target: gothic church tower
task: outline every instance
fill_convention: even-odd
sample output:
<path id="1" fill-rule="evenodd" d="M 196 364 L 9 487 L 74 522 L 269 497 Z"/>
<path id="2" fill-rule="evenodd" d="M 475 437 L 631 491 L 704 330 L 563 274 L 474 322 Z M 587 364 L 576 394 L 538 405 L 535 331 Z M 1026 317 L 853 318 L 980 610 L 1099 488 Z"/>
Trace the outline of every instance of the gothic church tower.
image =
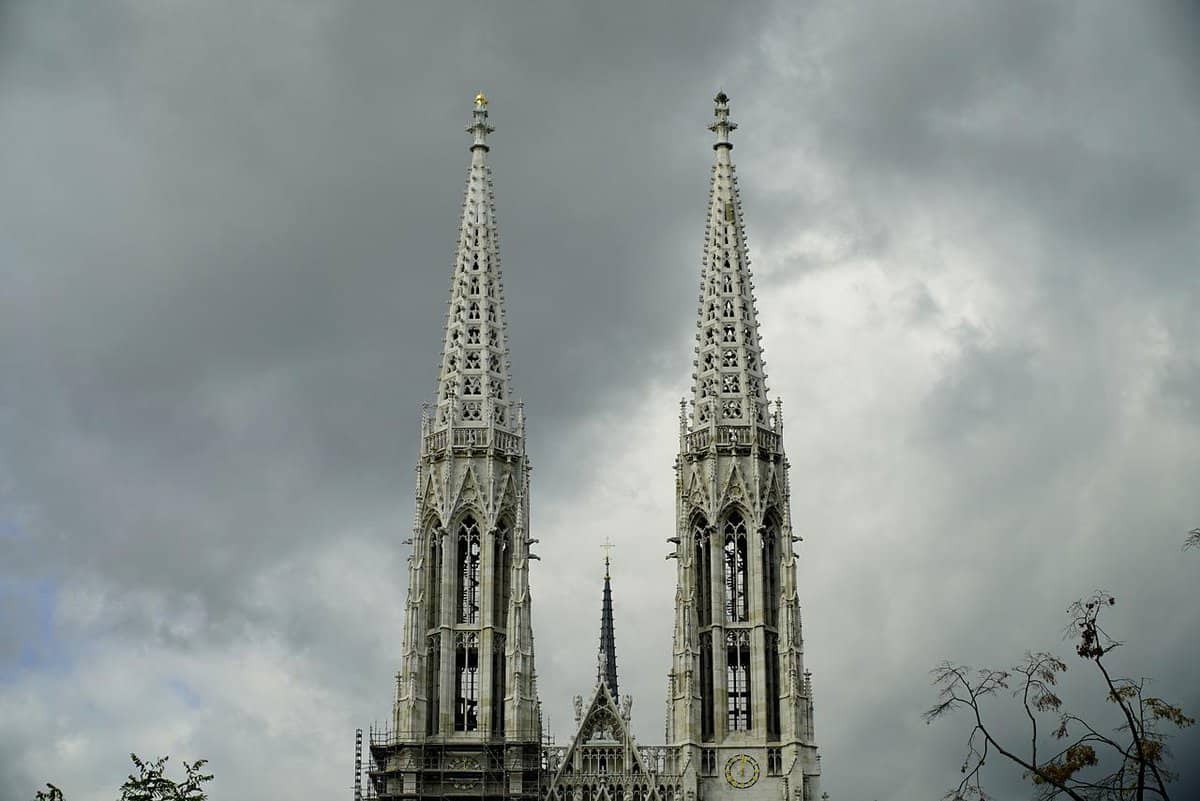
<path id="1" fill-rule="evenodd" d="M 531 540 L 528 533 L 530 467 L 526 457 L 523 409 L 511 396 L 506 324 L 491 171 L 487 164 L 489 126 L 487 99 L 478 95 L 473 112 L 471 154 L 452 279 L 436 400 L 423 414 L 407 604 L 392 731 L 371 733 L 372 798 L 448 797 L 534 799 L 538 796 L 541 725 L 536 691 L 528 573 Z"/>
<path id="2" fill-rule="evenodd" d="M 730 135 L 737 126 L 729 118 L 728 98 L 723 92 L 715 97 L 715 150 L 704 244 L 692 409 L 681 408 L 679 452 L 676 463 L 677 531 L 672 540 L 678 565 L 672 668 L 668 680 L 667 744 L 675 749 L 677 770 L 704 801 L 719 799 L 809 801 L 819 796 L 819 768 L 812 722 L 811 682 L 804 668 L 792 529 L 781 404 L 769 408 L 765 373 Z"/>

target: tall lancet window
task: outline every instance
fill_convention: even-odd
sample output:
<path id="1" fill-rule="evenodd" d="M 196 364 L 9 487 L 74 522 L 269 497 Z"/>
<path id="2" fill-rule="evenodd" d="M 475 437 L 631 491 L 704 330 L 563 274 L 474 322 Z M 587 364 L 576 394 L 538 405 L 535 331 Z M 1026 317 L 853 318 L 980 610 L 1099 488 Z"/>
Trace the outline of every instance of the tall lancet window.
<path id="1" fill-rule="evenodd" d="M 702 739 L 707 742 L 714 739 L 714 689 L 712 633 L 712 580 L 710 540 L 706 521 L 698 516 L 693 522 L 693 578 L 695 589 L 696 614 L 699 628 L 700 663 L 701 727 Z"/>
<path id="2" fill-rule="evenodd" d="M 697 519 L 694 524 L 693 533 L 693 568 L 696 592 L 695 597 L 698 624 L 701 628 L 712 625 L 712 591 L 711 560 L 707 527 L 703 519 Z"/>
<path id="3" fill-rule="evenodd" d="M 480 604 L 479 592 L 480 580 L 480 539 L 478 527 L 473 517 L 467 516 L 460 525 L 457 546 L 457 556 L 458 596 L 459 600 L 458 619 L 459 623 L 478 624 Z"/>
<path id="4" fill-rule="evenodd" d="M 426 629 L 435 629 L 440 625 L 441 603 L 441 591 L 442 587 L 440 579 L 442 567 L 442 545 L 440 536 L 441 530 L 437 525 L 430 527 L 427 534 L 428 550 L 425 591 L 427 615 Z"/>
<path id="5" fill-rule="evenodd" d="M 751 727 L 750 682 L 750 659 L 749 632 L 745 630 L 729 631 L 726 636 L 727 658 L 727 676 L 726 680 L 727 696 L 727 730 L 732 731 L 749 731 Z"/>
<path id="6" fill-rule="evenodd" d="M 778 624 L 779 584 L 779 546 L 777 528 L 772 524 L 768 524 L 763 531 L 762 556 L 763 598 L 764 622 L 769 627 L 775 628 Z"/>
<path id="7" fill-rule="evenodd" d="M 479 677 L 478 652 L 478 639 L 476 633 L 459 633 L 455 653 L 456 687 L 455 698 L 455 731 L 475 731 L 478 727 Z"/>
<path id="8" fill-rule="evenodd" d="M 511 556 L 510 538 L 508 526 L 503 521 L 498 524 L 493 536 L 493 569 L 494 573 L 493 586 L 492 622 L 495 628 L 502 630 L 506 629 L 510 590 Z"/>
<path id="9" fill-rule="evenodd" d="M 780 735 L 779 664 L 778 641 L 778 617 L 780 586 L 780 542 L 778 525 L 768 516 L 768 522 L 763 531 L 762 556 L 763 597 L 764 621 L 767 627 L 764 638 L 765 652 L 764 664 L 765 670 L 766 726 L 768 739 L 777 740 Z"/>
<path id="10" fill-rule="evenodd" d="M 745 524 L 740 514 L 734 511 L 729 517 L 724 528 L 724 565 L 726 620 L 730 622 L 745 622 L 748 618 L 747 587 L 747 541 Z"/>

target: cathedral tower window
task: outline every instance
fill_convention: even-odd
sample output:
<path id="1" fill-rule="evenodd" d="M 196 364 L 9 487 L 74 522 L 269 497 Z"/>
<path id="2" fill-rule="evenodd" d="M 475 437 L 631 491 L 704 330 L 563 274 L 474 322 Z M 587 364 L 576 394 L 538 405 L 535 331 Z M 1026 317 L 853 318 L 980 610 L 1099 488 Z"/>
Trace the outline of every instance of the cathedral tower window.
<path id="1" fill-rule="evenodd" d="M 726 688 L 727 692 L 727 727 L 729 731 L 749 731 L 751 726 L 750 683 L 750 659 L 749 632 L 745 630 L 729 631 L 726 636 L 727 668 Z"/>
<path id="2" fill-rule="evenodd" d="M 723 332 L 723 342 L 728 343 L 736 343 L 736 330 L 734 326 L 726 325 Z"/>
<path id="3" fill-rule="evenodd" d="M 732 318 L 734 315 L 734 305 L 732 301 L 726 300 L 723 305 L 723 316 L 726 318 Z"/>
<path id="4" fill-rule="evenodd" d="M 457 567 L 459 608 L 457 618 L 460 623 L 475 624 L 479 623 L 480 549 L 480 539 L 478 526 L 472 516 L 466 516 L 459 529 L 457 548 Z"/>
<path id="5" fill-rule="evenodd" d="M 469 376 L 464 379 L 463 388 L 464 395 L 469 396 L 477 396 L 481 394 L 481 381 L 479 376 Z"/>
<path id="6" fill-rule="evenodd" d="M 478 727 L 479 676 L 478 663 L 478 639 L 476 633 L 458 634 L 455 653 L 456 686 L 455 695 L 455 731 L 475 731 Z"/>
<path id="7" fill-rule="evenodd" d="M 748 618 L 747 589 L 747 541 L 745 524 L 740 514 L 735 511 L 729 517 L 724 528 L 724 565 L 726 621 L 731 622 L 745 622 Z"/>
<path id="8" fill-rule="evenodd" d="M 428 564 L 426 572 L 427 579 L 426 598 L 426 606 L 427 614 L 426 629 L 436 629 L 440 624 L 441 596 L 441 585 L 437 578 L 441 576 L 442 562 L 442 546 L 437 527 L 431 527 L 427 533 L 428 549 Z"/>
<path id="9" fill-rule="evenodd" d="M 506 689 L 506 675 L 505 638 L 503 634 L 495 633 L 493 639 L 491 697 L 491 723 L 493 735 L 501 735 L 504 731 L 504 713 Z"/>
<path id="10" fill-rule="evenodd" d="M 731 293 L 734 291 L 732 275 L 726 272 L 723 276 L 723 281 L 722 290 L 726 293 Z M 728 267 L 728 262 L 726 262 L 726 267 Z"/>
<path id="11" fill-rule="evenodd" d="M 480 356 L 478 351 L 469 351 L 466 356 L 465 365 L 466 369 L 480 369 Z"/>
<path id="12" fill-rule="evenodd" d="M 441 665 L 440 634 L 436 632 L 428 636 L 426 651 L 426 682 L 425 693 L 427 701 L 426 734 L 437 734 L 440 728 L 440 669 Z"/>
<path id="13" fill-rule="evenodd" d="M 478 295 L 480 291 L 480 284 L 478 276 L 471 276 L 469 287 L 470 294 L 474 295 Z"/>
<path id="14" fill-rule="evenodd" d="M 493 378 L 489 383 L 489 389 L 492 397 L 496 400 L 503 400 L 503 386 L 501 381 Z"/>
<path id="15" fill-rule="evenodd" d="M 468 307 L 468 311 L 467 316 L 468 320 L 479 320 L 481 316 L 480 311 L 480 305 L 476 302 L 471 302 Z"/>
<path id="16" fill-rule="evenodd" d="M 762 565 L 764 622 L 768 627 L 776 628 L 778 624 L 779 580 L 779 550 L 777 533 L 773 525 L 769 525 L 763 529 Z"/>
<path id="17" fill-rule="evenodd" d="M 467 344 L 480 344 L 480 329 L 476 326 L 472 326 L 467 329 L 467 338 L 466 340 Z"/>
<path id="18" fill-rule="evenodd" d="M 702 518 L 697 518 L 693 528 L 693 566 L 696 591 L 695 595 L 698 625 L 703 628 L 712 625 L 711 602 L 711 589 L 712 585 L 710 552 L 707 526 Z"/>
<path id="19" fill-rule="evenodd" d="M 765 688 L 767 703 L 766 713 L 767 717 L 767 736 L 769 740 L 778 740 L 781 733 L 779 685 L 780 687 L 778 640 L 778 635 L 774 632 L 768 630 L 765 634 Z"/>
<path id="20" fill-rule="evenodd" d="M 723 352 L 722 357 L 722 367 L 737 367 L 738 365 L 737 350 L 729 349 Z"/>
<path id="21" fill-rule="evenodd" d="M 510 590 L 511 566 L 511 553 L 509 527 L 502 521 L 497 527 L 493 536 L 493 588 L 494 592 L 492 610 L 494 627 L 502 631 L 506 629 Z"/>
<path id="22" fill-rule="evenodd" d="M 734 400 L 726 400 L 722 406 L 722 413 L 724 418 L 729 419 L 735 419 L 741 417 L 741 405 L 740 401 Z"/>
<path id="23" fill-rule="evenodd" d="M 498 355 L 490 353 L 488 363 L 488 369 L 492 372 L 497 373 L 501 371 L 500 359 Z"/>
<path id="24" fill-rule="evenodd" d="M 714 716 L 714 687 L 712 629 L 700 632 L 700 699 L 701 739 L 706 742 L 713 742 L 715 735 Z"/>
<path id="25" fill-rule="evenodd" d="M 722 377 L 722 391 L 728 393 L 735 393 L 740 391 L 739 386 L 739 380 L 737 374 L 727 374 Z"/>

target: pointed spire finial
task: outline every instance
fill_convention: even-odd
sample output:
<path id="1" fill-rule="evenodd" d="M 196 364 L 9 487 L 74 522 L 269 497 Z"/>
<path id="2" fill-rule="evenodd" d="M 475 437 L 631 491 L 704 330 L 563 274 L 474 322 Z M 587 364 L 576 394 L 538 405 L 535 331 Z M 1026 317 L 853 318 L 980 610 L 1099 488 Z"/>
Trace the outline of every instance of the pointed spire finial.
<path id="1" fill-rule="evenodd" d="M 714 98 L 715 107 L 714 114 L 716 121 L 707 128 L 717 134 L 717 141 L 713 144 L 714 149 L 725 147 L 732 149 L 733 145 L 730 140 L 730 133 L 738 127 L 736 123 L 732 122 L 729 118 L 729 98 L 722 89 Z"/>
<path id="2" fill-rule="evenodd" d="M 485 95 L 481 92 L 475 96 L 472 124 L 466 128 L 467 132 L 472 134 L 474 138 L 471 149 L 480 148 L 485 151 L 489 150 L 485 137 L 496 130 L 488 122 L 488 101 Z"/>

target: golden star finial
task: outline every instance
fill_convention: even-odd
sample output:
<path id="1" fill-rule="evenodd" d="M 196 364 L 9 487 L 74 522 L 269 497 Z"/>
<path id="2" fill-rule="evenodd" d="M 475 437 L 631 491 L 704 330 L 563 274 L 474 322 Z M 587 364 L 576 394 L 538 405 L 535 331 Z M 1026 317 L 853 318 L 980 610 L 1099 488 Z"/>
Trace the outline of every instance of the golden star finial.
<path id="1" fill-rule="evenodd" d="M 481 92 L 476 95 L 475 100 L 475 105 L 478 107 L 483 107 L 488 105 L 488 101 L 484 94 Z"/>

